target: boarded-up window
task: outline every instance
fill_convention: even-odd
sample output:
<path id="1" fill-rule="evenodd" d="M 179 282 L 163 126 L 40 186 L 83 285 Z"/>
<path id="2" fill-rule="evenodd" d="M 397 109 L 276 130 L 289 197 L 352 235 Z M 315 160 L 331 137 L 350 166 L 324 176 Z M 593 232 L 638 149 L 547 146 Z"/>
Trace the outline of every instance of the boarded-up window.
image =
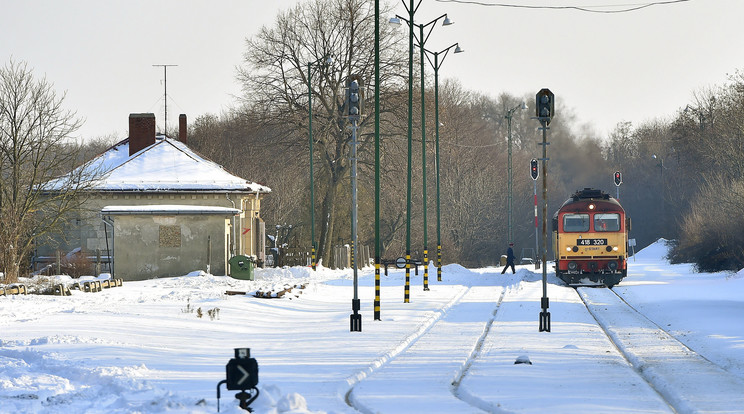
<path id="1" fill-rule="evenodd" d="M 159 247 L 172 247 L 181 248 L 181 227 L 178 225 L 159 225 Z"/>

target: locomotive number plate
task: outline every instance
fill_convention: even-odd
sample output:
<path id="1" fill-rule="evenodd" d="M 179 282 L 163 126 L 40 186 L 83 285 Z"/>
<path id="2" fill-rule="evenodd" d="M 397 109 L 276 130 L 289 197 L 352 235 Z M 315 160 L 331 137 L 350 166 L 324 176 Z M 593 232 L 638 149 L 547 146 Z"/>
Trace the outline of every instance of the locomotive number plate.
<path id="1" fill-rule="evenodd" d="M 577 239 L 577 243 L 576 244 L 580 246 L 602 246 L 607 245 L 607 239 Z"/>

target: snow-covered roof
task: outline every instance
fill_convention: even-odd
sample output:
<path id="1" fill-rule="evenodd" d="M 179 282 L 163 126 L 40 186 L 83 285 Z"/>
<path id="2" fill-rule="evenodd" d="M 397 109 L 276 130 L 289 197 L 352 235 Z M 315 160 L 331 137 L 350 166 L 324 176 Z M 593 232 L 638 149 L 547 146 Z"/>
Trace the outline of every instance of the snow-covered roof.
<path id="1" fill-rule="evenodd" d="M 100 212 L 105 215 L 197 215 L 235 215 L 240 214 L 240 210 L 234 208 L 215 206 L 183 205 L 137 205 L 115 206 L 105 206 Z"/>
<path id="2" fill-rule="evenodd" d="M 228 173 L 218 164 L 200 156 L 182 142 L 159 135 L 153 144 L 130 156 L 128 139 L 120 142 L 79 168 L 85 170 L 84 176 L 101 176 L 91 187 L 91 191 L 237 191 L 268 193 L 270 188 L 244 179 Z M 44 189 L 52 191 L 61 189 L 66 181 L 64 177 L 45 184 Z"/>

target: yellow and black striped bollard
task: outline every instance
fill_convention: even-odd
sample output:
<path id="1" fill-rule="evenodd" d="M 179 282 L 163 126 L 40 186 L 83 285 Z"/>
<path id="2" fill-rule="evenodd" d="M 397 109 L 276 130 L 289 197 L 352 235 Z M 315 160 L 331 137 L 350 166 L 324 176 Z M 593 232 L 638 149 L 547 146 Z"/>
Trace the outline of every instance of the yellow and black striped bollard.
<path id="1" fill-rule="evenodd" d="M 375 263 L 375 288 L 374 311 L 374 320 L 381 320 L 380 311 L 380 258 L 376 256 Z"/>
<path id="2" fill-rule="evenodd" d="M 410 269 L 411 259 L 410 252 L 406 252 L 406 273 L 405 277 L 404 296 L 404 303 L 409 303 L 410 301 Z"/>
<path id="3" fill-rule="evenodd" d="M 442 257 L 441 252 L 441 245 L 440 243 L 437 247 L 437 280 L 441 282 L 442 280 L 441 273 L 442 275 L 441 266 L 441 261 Z"/>
<path id="4" fill-rule="evenodd" d="M 424 261 L 424 273 L 423 280 L 424 286 L 423 290 L 425 291 L 429 291 L 430 290 L 428 284 L 428 248 L 424 246 L 424 253 L 423 257 Z"/>
<path id="5" fill-rule="evenodd" d="M 311 250 L 311 260 L 312 270 L 316 271 L 316 250 L 314 244 Z"/>

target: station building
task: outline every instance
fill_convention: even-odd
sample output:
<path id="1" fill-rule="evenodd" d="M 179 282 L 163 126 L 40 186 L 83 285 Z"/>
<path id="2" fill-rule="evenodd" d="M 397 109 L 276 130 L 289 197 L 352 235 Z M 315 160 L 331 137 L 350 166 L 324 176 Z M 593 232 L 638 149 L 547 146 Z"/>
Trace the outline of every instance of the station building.
<path id="1" fill-rule="evenodd" d="M 38 263 L 50 262 L 59 250 L 63 255 L 76 251 L 89 256 L 101 257 L 117 279 L 136 280 L 183 275 L 196 270 L 202 270 L 215 275 L 229 274 L 228 260 L 235 255 L 252 256 L 261 263 L 265 258 L 265 226 L 260 213 L 261 199 L 271 192 L 270 188 L 230 174 L 219 165 L 201 156 L 188 147 L 186 115 L 179 116 L 179 139 L 157 134 L 154 113 L 129 115 L 129 137 L 80 167 L 97 177 L 88 188 L 89 196 L 79 217 L 54 241 L 38 247 L 34 261 Z M 45 185 L 46 191 L 54 191 L 65 179 Z"/>

